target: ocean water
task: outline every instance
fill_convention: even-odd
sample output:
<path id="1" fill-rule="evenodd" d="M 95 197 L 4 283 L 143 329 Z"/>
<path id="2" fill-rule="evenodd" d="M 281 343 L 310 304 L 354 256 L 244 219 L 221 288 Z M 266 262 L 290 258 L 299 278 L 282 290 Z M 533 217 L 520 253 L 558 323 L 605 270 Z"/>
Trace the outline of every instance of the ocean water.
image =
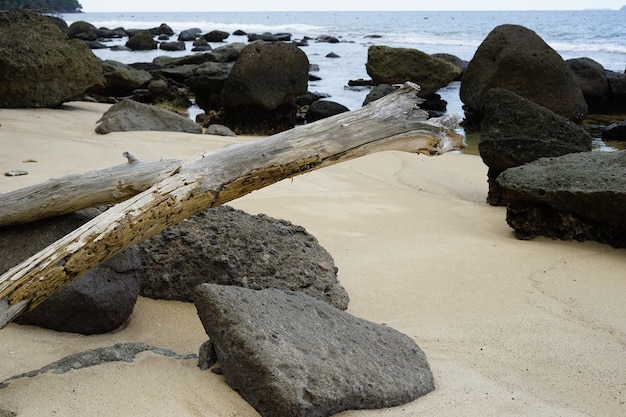
<path id="1" fill-rule="evenodd" d="M 608 70 L 624 72 L 626 65 L 626 12 L 607 10 L 574 11 L 422 12 L 263 12 L 94 13 L 68 14 L 62 16 L 68 24 L 78 20 L 84 20 L 98 27 L 137 29 L 148 29 L 166 22 L 176 33 L 189 28 L 199 28 L 205 33 L 211 30 L 223 30 L 231 33 L 238 29 L 251 33 L 291 33 L 294 40 L 329 35 L 337 38 L 342 42 L 334 44 L 310 41 L 308 46 L 302 48 L 311 63 L 319 66 L 319 71 L 315 73 L 322 80 L 309 83 L 309 90 L 329 94 L 332 100 L 343 104 L 352 110 L 360 107 L 368 91 L 347 89 L 348 80 L 369 78 L 365 68 L 368 46 L 375 45 L 415 48 L 427 53 L 449 53 L 469 62 L 478 47 L 492 29 L 501 24 L 518 24 L 533 30 L 565 59 L 587 57 L 596 60 Z M 149 62 L 160 55 L 179 56 L 192 54 L 190 41 L 185 52 L 149 51 L 112 51 L 108 49 L 93 50 L 101 59 L 113 59 L 124 63 Z M 459 94 L 460 83 L 456 82 L 438 92 L 448 103 L 448 111 L 463 114 Z M 247 42 L 247 36 L 231 36 L 222 44 L 210 44 L 214 48 L 230 42 Z M 126 43 L 125 39 L 112 41 L 111 45 Z M 331 52 L 337 54 L 339 58 L 325 57 Z"/>

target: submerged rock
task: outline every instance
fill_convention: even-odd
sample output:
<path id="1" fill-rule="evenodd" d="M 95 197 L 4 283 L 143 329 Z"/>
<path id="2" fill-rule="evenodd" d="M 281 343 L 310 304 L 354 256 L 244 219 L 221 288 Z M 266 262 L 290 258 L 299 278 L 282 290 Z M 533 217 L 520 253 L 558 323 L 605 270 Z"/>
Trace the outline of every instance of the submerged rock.
<path id="1" fill-rule="evenodd" d="M 391 407 L 406 403 L 426 394 L 434 389 L 434 380 L 425 355 L 411 338 L 391 328 L 354 317 L 321 301 L 301 293 L 271 289 L 257 291 L 229 286 L 203 284 L 197 287 L 195 301 L 199 316 L 214 347 L 226 382 L 257 410 L 263 417 L 325 417 L 348 409 L 371 409 Z"/>

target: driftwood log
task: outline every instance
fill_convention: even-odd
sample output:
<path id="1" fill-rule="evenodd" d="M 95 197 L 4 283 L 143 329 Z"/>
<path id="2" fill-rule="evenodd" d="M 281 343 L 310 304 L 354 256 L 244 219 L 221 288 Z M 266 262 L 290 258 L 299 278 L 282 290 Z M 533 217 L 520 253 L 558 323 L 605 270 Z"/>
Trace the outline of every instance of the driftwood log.
<path id="1" fill-rule="evenodd" d="M 277 134 L 263 140 L 233 145 L 187 160 L 144 163 L 127 154 L 128 164 L 82 175 L 76 175 L 49 181 L 43 184 L 4 194 L 0 208 L 0 224 L 4 225 L 27 222 L 104 203 L 120 202 L 102 214 L 0 276 L 0 329 L 24 311 L 31 310 L 44 300 L 99 263 L 135 244 L 142 242 L 172 225 L 206 209 L 217 206 L 284 179 L 327 166 L 384 150 L 394 150 L 435 155 L 462 148 L 462 137 L 455 132 L 461 118 L 455 114 L 429 119 L 427 113 L 419 108 L 418 86 L 407 82 L 395 92 L 360 109 Z"/>

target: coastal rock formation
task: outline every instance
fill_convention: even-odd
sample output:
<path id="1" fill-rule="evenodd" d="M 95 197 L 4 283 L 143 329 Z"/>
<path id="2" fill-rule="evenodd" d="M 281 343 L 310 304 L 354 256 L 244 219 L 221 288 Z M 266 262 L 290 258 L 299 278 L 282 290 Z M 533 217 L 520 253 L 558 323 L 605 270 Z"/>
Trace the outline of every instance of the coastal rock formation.
<path id="1" fill-rule="evenodd" d="M 406 403 L 426 394 L 434 389 L 434 380 L 425 355 L 411 338 L 389 327 L 354 317 L 321 301 L 301 293 L 271 289 L 257 291 L 229 286 L 202 284 L 196 288 L 195 302 L 198 314 L 213 346 L 226 382 L 264 417 L 325 417 L 349 409 L 370 409 L 390 407 Z"/>
<path id="2" fill-rule="evenodd" d="M 203 35 L 203 38 L 209 42 L 213 43 L 217 43 L 222 42 L 227 39 L 230 35 L 229 33 L 224 31 L 218 30 L 213 30 Z"/>
<path id="3" fill-rule="evenodd" d="M 152 80 L 152 76 L 148 71 L 135 69 L 127 65 L 117 61 L 110 60 L 106 60 L 101 63 L 102 70 L 105 80 L 105 84 L 103 88 L 94 90 L 94 93 L 105 96 L 121 97 L 131 95 L 134 90 L 144 87 Z"/>
<path id="4" fill-rule="evenodd" d="M 221 206 L 201 213 L 171 227 L 162 233 L 139 245 L 143 266 L 141 295 L 153 298 L 193 302 L 193 290 L 200 283 L 211 283 L 252 288 L 276 288 L 300 291 L 313 297 L 317 297 L 342 310 L 347 309 L 349 297 L 337 278 L 337 269 L 331 256 L 304 228 L 283 220 L 276 220 L 264 215 L 253 216 L 227 206 Z"/>
<path id="5" fill-rule="evenodd" d="M 602 65 L 592 59 L 586 58 L 578 58 L 565 61 L 573 72 L 582 92 L 588 107 L 589 114 L 601 114 L 612 113 L 609 86 L 606 71 Z"/>
<path id="6" fill-rule="evenodd" d="M 282 104 L 291 102 L 296 96 L 307 91 L 309 62 L 305 54 L 294 45 L 290 44 L 262 42 L 255 42 L 243 48 L 238 59 L 232 69 L 221 93 L 222 104 L 226 107 L 231 108 L 242 105 L 252 105 L 269 110 L 275 109 Z"/>
<path id="7" fill-rule="evenodd" d="M 106 134 L 111 132 L 132 131 L 164 131 L 194 133 L 199 134 L 203 132 L 201 126 L 189 119 L 171 111 L 156 106 L 140 103 L 134 100 L 125 99 L 109 108 L 98 121 L 99 125 L 96 127 L 95 131 L 100 134 Z"/>
<path id="8" fill-rule="evenodd" d="M 138 273 L 141 267 L 138 248 L 130 248 L 92 269 L 29 312 L 22 314 L 15 320 L 17 323 L 34 325 L 59 331 L 86 334 L 96 334 L 110 332 L 123 325 L 132 312 L 139 293 L 140 285 Z M 102 212 L 96 209 L 88 209 L 83 211 L 23 225 L 0 228 L 0 246 L 2 250 L 0 257 L 0 274 L 34 254 L 93 218 Z"/>
<path id="9" fill-rule="evenodd" d="M 588 152 L 571 154 L 555 158 L 543 158 L 519 167 L 508 169 L 498 177 L 498 181 L 504 190 L 507 203 L 507 223 L 514 229 L 517 236 L 522 239 L 530 239 L 538 235 L 546 236 L 558 239 L 583 241 L 592 240 L 607 243 L 618 248 L 626 248 L 626 165 L 626 150 L 613 152 Z"/>
<path id="10" fill-rule="evenodd" d="M 70 40 L 56 25 L 36 14 L 17 11 L 10 11 L 0 14 L 0 86 L 0 107 L 16 108 L 23 107 L 56 107 L 83 94 L 90 89 L 104 84 L 104 79 L 97 59 L 88 47 L 78 40 Z"/>
<path id="11" fill-rule="evenodd" d="M 524 164 L 542 157 L 552 157 L 574 152 L 583 152 L 591 150 L 592 137 L 585 129 L 548 109 L 532 102 L 513 92 L 495 87 L 487 93 L 482 111 L 481 136 L 479 147 L 480 156 L 488 167 L 489 192 L 487 200 L 491 205 L 503 205 L 505 201 L 502 189 L 495 180 L 506 169 Z"/>
<path id="12" fill-rule="evenodd" d="M 158 43 L 154 40 L 151 32 L 146 30 L 141 30 L 129 37 L 129 38 L 125 45 L 132 50 L 148 50 L 157 49 Z"/>
<path id="13" fill-rule="evenodd" d="M 222 106 L 221 113 L 209 122 L 228 125 L 236 134 L 252 134 L 269 135 L 293 128 L 295 124 L 297 107 L 292 102 L 298 95 L 307 91 L 309 62 L 305 54 L 295 45 L 287 43 L 254 42 L 243 48 L 228 77 L 221 92 L 220 101 Z"/>
<path id="14" fill-rule="evenodd" d="M 370 46 L 368 50 L 368 57 L 366 65 L 367 72 L 371 77 L 374 84 L 401 84 L 407 81 L 411 81 L 421 86 L 420 96 L 425 97 L 433 94 L 460 76 L 461 69 L 447 61 L 430 55 L 416 49 L 404 48 L 396 48 L 385 46 Z"/>
<path id="15" fill-rule="evenodd" d="M 350 111 L 347 107 L 341 104 L 332 101 L 326 100 L 317 100 L 312 103 L 307 110 L 305 118 L 308 123 L 314 122 L 329 117 L 345 112 Z"/>
<path id="16" fill-rule="evenodd" d="M 622 141 L 626 141 L 626 122 L 617 122 L 609 125 L 602 130 L 602 138 L 606 140 Z"/>
<path id="17" fill-rule="evenodd" d="M 581 122 L 588 111 L 586 102 L 573 72 L 560 56 L 534 32 L 522 26 L 506 24 L 494 28 L 481 44 L 464 72 L 460 92 L 460 98 L 465 105 L 466 123 L 480 122 L 482 107 L 486 103 L 485 96 L 491 88 L 501 88 L 509 90 L 545 107 L 562 116 L 577 123 Z"/>

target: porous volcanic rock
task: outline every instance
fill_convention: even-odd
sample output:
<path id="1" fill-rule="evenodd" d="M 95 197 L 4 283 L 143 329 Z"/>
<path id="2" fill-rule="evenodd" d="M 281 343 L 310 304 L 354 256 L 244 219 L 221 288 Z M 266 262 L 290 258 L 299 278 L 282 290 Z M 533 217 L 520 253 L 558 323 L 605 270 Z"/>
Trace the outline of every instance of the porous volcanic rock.
<path id="1" fill-rule="evenodd" d="M 602 65 L 595 61 L 589 58 L 568 59 L 566 62 L 573 72 L 587 103 L 589 113 L 595 114 L 602 113 L 609 113 L 612 111 L 610 103 L 611 103 L 608 79 L 607 80 L 606 71 Z"/>
<path id="2" fill-rule="evenodd" d="M 112 132 L 135 131 L 162 131 L 181 132 L 202 134 L 202 127 L 193 121 L 174 112 L 156 106 L 140 103 L 134 100 L 124 99 L 109 108 L 98 121 L 99 125 L 96 127 L 95 131 L 100 134 L 106 134 Z"/>
<path id="3" fill-rule="evenodd" d="M 92 51 L 79 40 L 68 38 L 56 25 L 36 14 L 18 11 L 0 12 L 0 107 L 15 108 L 26 107 L 48 107 L 53 108 L 78 97 L 93 88 L 104 84 L 104 78 L 98 61 Z"/>
<path id="4" fill-rule="evenodd" d="M 337 308 L 346 310 L 350 298 L 337 280 L 337 269 L 331 256 L 306 229 L 286 221 L 274 219 L 265 215 L 254 216 L 228 206 L 220 206 L 201 213 L 171 227 L 159 235 L 139 244 L 143 266 L 141 294 L 150 298 L 169 299 L 193 302 L 193 288 L 202 283 L 212 283 L 253 288 L 275 288 L 301 291 L 311 296 L 320 298 Z"/>
<path id="5" fill-rule="evenodd" d="M 416 49 L 406 48 L 397 48 L 376 45 L 369 47 L 366 68 L 367 72 L 371 77 L 374 84 L 402 84 L 407 81 L 412 81 L 420 86 L 420 96 L 424 97 L 433 94 L 441 88 L 446 86 L 461 74 L 461 69 L 447 61 L 430 55 Z"/>
<path id="6" fill-rule="evenodd" d="M 123 325 L 132 312 L 139 293 L 140 285 L 138 273 L 141 268 L 138 248 L 130 248 L 92 269 L 46 300 L 33 310 L 17 317 L 14 321 L 20 324 L 29 324 L 60 331 L 87 334 L 96 334 L 110 332 Z M 18 226 L 8 226 L 0 228 L 0 274 L 66 235 L 101 213 L 100 209 L 88 209 L 74 213 Z"/>
<path id="7" fill-rule="evenodd" d="M 226 107 L 234 107 L 242 105 L 253 105 L 268 110 L 272 110 L 283 104 L 290 103 L 297 96 L 307 91 L 309 62 L 305 54 L 293 44 L 264 42 L 255 42 L 243 48 L 227 79 L 221 94 L 222 104 Z"/>
<path id="8" fill-rule="evenodd" d="M 567 240 L 592 240 L 610 244 L 615 247 L 622 248 L 626 247 L 626 169 L 626 150 L 613 152 L 593 152 L 575 153 L 553 158 L 542 158 L 528 164 L 507 170 L 498 177 L 498 181 L 505 193 L 507 204 L 507 223 L 514 229 L 517 236 L 522 239 L 530 239 L 538 235 Z"/>
<path id="9" fill-rule="evenodd" d="M 591 150 L 592 137 L 584 128 L 542 106 L 538 105 L 511 91 L 495 88 L 487 93 L 482 113 L 481 134 L 479 145 L 480 156 L 488 167 L 489 193 L 486 201 L 493 205 L 504 205 L 503 191 L 495 180 L 504 170 L 544 157 L 559 156 L 574 152 L 585 152 Z"/>
<path id="10" fill-rule="evenodd" d="M 564 117 L 577 123 L 581 122 L 589 110 L 574 74 L 558 53 L 543 41 L 534 31 L 518 25 L 505 24 L 498 26 L 491 31 L 478 48 L 463 75 L 460 92 L 460 98 L 465 105 L 466 121 L 479 121 L 486 95 L 491 88 L 507 89 L 543 106 Z"/>
<path id="11" fill-rule="evenodd" d="M 357 318 L 303 293 L 275 289 L 255 290 L 211 284 L 202 284 L 196 288 L 195 303 L 201 321 L 213 345 L 226 382 L 264 417 L 325 417 L 348 409 L 380 409 L 404 404 L 426 394 L 434 389 L 433 376 L 424 353 L 411 338 L 389 327 Z"/>

